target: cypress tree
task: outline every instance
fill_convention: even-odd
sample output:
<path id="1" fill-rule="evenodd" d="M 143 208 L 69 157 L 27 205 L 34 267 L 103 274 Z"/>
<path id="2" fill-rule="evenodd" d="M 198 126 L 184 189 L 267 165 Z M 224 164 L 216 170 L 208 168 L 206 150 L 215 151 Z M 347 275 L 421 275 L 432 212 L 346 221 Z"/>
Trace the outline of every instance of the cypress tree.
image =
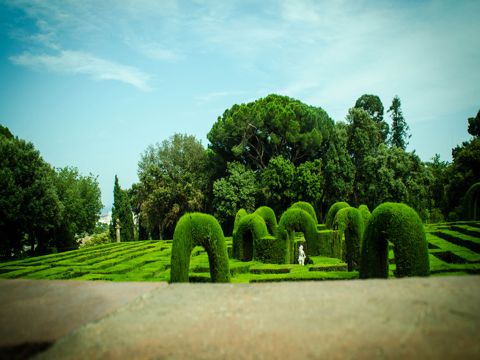
<path id="1" fill-rule="evenodd" d="M 408 133 L 409 127 L 404 118 L 401 108 L 401 102 L 399 97 L 395 96 L 390 107 L 388 111 L 390 114 L 392 122 L 390 141 L 391 147 L 396 146 L 401 149 L 405 150 L 408 143 L 407 139 L 411 137 Z"/>
<path id="2" fill-rule="evenodd" d="M 114 200 L 112 210 L 112 217 L 110 225 L 110 236 L 115 242 L 116 238 L 116 222 L 119 218 L 121 228 L 120 233 L 121 241 L 131 241 L 135 240 L 134 233 L 134 228 L 133 217 L 131 209 L 129 197 L 127 192 L 120 187 L 117 176 L 115 176 L 114 191 Z"/>

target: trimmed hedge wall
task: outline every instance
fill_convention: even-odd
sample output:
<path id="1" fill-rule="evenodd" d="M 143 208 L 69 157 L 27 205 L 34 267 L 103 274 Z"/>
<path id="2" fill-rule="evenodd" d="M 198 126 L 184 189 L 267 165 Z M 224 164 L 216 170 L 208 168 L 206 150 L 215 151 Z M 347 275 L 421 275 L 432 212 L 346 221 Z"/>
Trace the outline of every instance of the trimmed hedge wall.
<path id="1" fill-rule="evenodd" d="M 285 244 L 285 254 L 284 258 L 286 263 L 295 263 L 293 247 L 294 245 L 294 238 L 292 233 L 295 231 L 303 232 L 307 245 L 305 251 L 308 256 L 315 252 L 315 247 L 317 243 L 317 234 L 316 225 L 312 217 L 305 211 L 298 207 L 296 208 L 291 208 L 284 212 L 281 218 L 278 226 L 277 237 L 280 240 Z"/>
<path id="2" fill-rule="evenodd" d="M 247 212 L 244 208 L 242 208 L 238 210 L 235 217 L 233 230 L 232 234 L 234 234 L 236 231 L 238 227 L 239 221 L 240 223 L 241 218 L 249 214 Z"/>
<path id="3" fill-rule="evenodd" d="M 340 238 L 344 235 L 343 258 L 347 262 L 348 270 L 349 271 L 359 270 L 361 258 L 361 247 L 364 230 L 364 221 L 360 212 L 357 208 L 349 207 L 347 208 L 343 208 L 338 211 L 335 217 L 333 225 L 334 229 L 338 231 L 336 236 Z"/>
<path id="4" fill-rule="evenodd" d="M 342 259 L 343 248 L 341 238 L 340 236 L 337 236 L 337 231 L 328 229 L 326 230 L 321 230 L 317 232 L 317 239 L 316 243 L 317 247 L 315 254 L 310 251 L 310 253 L 306 255 L 317 255 L 335 258 Z"/>
<path id="5" fill-rule="evenodd" d="M 429 260 L 428 247 L 425 233 L 422 222 L 416 211 L 404 204 L 387 202 L 378 206 L 373 212 L 365 231 L 362 251 L 362 255 L 360 271 L 360 278 L 388 278 L 388 252 L 389 242 L 394 243 L 394 251 L 396 268 L 395 277 L 414 276 L 428 276 L 430 272 L 429 267 Z"/>
<path id="6" fill-rule="evenodd" d="M 243 261 L 258 260 L 270 263 L 282 263 L 284 250 L 282 244 L 274 237 L 269 235 L 266 224 L 263 218 L 255 213 L 244 216 L 240 221 L 236 232 L 233 237 L 233 257 Z"/>
<path id="7" fill-rule="evenodd" d="M 211 278 L 212 282 L 230 282 L 229 262 L 226 243 L 222 229 L 217 220 L 211 215 L 200 213 L 187 213 L 181 217 L 177 223 L 174 233 L 173 238 L 171 258 L 171 269 L 170 282 L 189 282 L 189 269 L 191 252 L 194 246 L 203 246 L 208 254 Z"/>
<path id="8" fill-rule="evenodd" d="M 361 215 L 364 222 L 364 226 L 366 227 L 371 216 L 371 213 L 367 205 L 366 205 L 363 204 L 359 206 L 358 209 L 359 210 Z"/>
<path id="9" fill-rule="evenodd" d="M 474 184 L 470 187 L 466 193 L 464 200 L 464 220 L 480 220 L 480 182 Z"/>
<path id="10" fill-rule="evenodd" d="M 336 202 L 329 209 L 325 219 L 325 223 L 328 229 L 332 229 L 333 227 L 333 223 L 337 212 L 341 209 L 346 207 L 350 207 L 350 205 L 346 202 Z"/>
<path id="11" fill-rule="evenodd" d="M 291 208 L 299 208 L 307 212 L 312 217 L 315 222 L 315 224 L 318 224 L 318 222 L 315 209 L 314 208 L 310 203 L 302 201 L 299 201 L 291 205 Z"/>
<path id="12" fill-rule="evenodd" d="M 266 224 L 270 235 L 272 235 L 276 233 L 277 227 L 277 221 L 276 216 L 274 212 L 270 207 L 266 206 L 260 206 L 254 213 L 262 217 Z"/>

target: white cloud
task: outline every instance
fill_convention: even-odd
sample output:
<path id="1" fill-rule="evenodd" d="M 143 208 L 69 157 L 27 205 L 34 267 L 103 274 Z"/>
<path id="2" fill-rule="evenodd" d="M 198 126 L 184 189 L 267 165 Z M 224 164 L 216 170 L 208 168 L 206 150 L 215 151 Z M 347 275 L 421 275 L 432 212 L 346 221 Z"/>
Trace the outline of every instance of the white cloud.
<path id="1" fill-rule="evenodd" d="M 114 62 L 99 58 L 87 53 L 76 51 L 61 50 L 57 55 L 23 53 L 23 54 L 10 57 L 10 59 L 14 64 L 24 66 L 31 68 L 45 70 L 58 73 L 87 75 L 96 80 L 113 80 L 122 82 L 133 86 L 144 91 L 152 90 L 148 83 L 150 78 L 149 75 L 134 67 L 120 64 Z"/>

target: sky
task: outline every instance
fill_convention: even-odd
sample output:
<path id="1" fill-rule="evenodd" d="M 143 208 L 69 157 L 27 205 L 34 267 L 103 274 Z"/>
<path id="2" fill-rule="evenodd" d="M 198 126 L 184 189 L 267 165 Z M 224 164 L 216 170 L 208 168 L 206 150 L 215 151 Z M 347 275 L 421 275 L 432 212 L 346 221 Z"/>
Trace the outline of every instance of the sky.
<path id="1" fill-rule="evenodd" d="M 451 161 L 451 148 L 471 138 L 467 132 L 467 119 L 476 115 L 480 107 L 480 1 L 265 1 L 85 0 L 34 1 L 0 0 L 0 124 L 6 126 L 17 136 L 33 143 L 45 160 L 55 167 L 74 166 L 84 175 L 91 173 L 98 176 L 104 206 L 108 209 L 112 206 L 114 175 L 118 175 L 122 187 L 127 188 L 137 181 L 137 164 L 147 146 L 167 139 L 175 133 L 193 134 L 207 147 L 207 134 L 218 117 L 234 104 L 247 103 L 274 93 L 290 96 L 310 105 L 322 107 L 336 121 L 344 121 L 348 110 L 362 94 L 377 94 L 387 110 L 395 94 L 400 97 L 404 116 L 412 134 L 407 150 L 414 151 L 426 162 L 438 153 L 442 160 Z"/>

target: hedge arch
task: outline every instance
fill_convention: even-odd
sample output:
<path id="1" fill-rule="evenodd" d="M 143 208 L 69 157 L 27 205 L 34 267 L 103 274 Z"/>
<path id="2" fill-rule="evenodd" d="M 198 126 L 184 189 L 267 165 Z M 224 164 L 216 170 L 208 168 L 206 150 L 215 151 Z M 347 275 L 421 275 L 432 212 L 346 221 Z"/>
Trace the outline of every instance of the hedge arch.
<path id="1" fill-rule="evenodd" d="M 180 218 L 176 226 L 173 237 L 171 260 L 171 269 L 170 282 L 189 282 L 189 269 L 191 252 L 194 246 L 203 246 L 208 254 L 209 263 L 212 282 L 230 282 L 230 276 L 228 255 L 224 235 L 221 227 L 217 220 L 211 215 L 200 213 L 187 213 Z"/>
<path id="2" fill-rule="evenodd" d="M 358 209 L 359 210 L 361 215 L 364 222 L 364 226 L 366 227 L 371 216 L 371 213 L 367 205 L 366 205 L 363 204 L 359 206 Z"/>
<path id="3" fill-rule="evenodd" d="M 314 208 L 310 203 L 302 201 L 299 201 L 291 205 L 291 208 L 299 208 L 307 212 L 312 217 L 315 222 L 315 224 L 318 224 L 318 222 L 315 209 Z"/>
<path id="4" fill-rule="evenodd" d="M 343 208 L 350 207 L 350 205 L 346 202 L 336 202 L 330 207 L 328 211 L 325 219 L 325 223 L 328 229 L 332 229 L 333 228 L 333 224 L 336 214 L 339 210 Z"/>
<path id="5" fill-rule="evenodd" d="M 293 257 L 294 251 L 293 247 L 294 245 L 293 240 L 290 236 L 290 233 L 294 231 L 299 231 L 303 232 L 306 242 L 306 247 L 305 251 L 308 255 L 309 247 L 315 246 L 317 237 L 316 225 L 309 213 L 302 209 L 297 207 L 288 209 L 281 217 L 278 227 L 277 238 L 284 242 L 285 250 L 285 259 L 286 263 L 294 263 L 295 259 Z"/>
<path id="6" fill-rule="evenodd" d="M 362 255 L 360 271 L 360 278 L 388 278 L 388 256 L 389 242 L 394 243 L 394 249 L 396 268 L 396 277 L 413 276 L 428 276 L 430 271 L 429 268 L 429 260 L 428 247 L 422 221 L 415 210 L 404 204 L 398 203 L 385 203 L 378 206 L 373 212 L 365 231 L 362 251 Z"/>
<path id="7" fill-rule="evenodd" d="M 272 235 L 276 233 L 277 227 L 278 226 L 276 216 L 274 212 L 270 207 L 266 206 L 260 206 L 254 213 L 262 217 L 266 224 L 270 235 Z"/>
<path id="8" fill-rule="evenodd" d="M 464 200 L 464 220 L 480 220 L 480 182 L 477 182 L 470 187 L 466 193 Z"/>
<path id="9" fill-rule="evenodd" d="M 232 249 L 234 258 L 244 261 L 250 261 L 256 258 L 256 253 L 255 249 L 257 244 L 264 237 L 269 235 L 266 224 L 263 218 L 257 214 L 253 213 L 242 217 L 239 223 L 236 231 L 233 237 Z"/>
<path id="10" fill-rule="evenodd" d="M 337 235 L 341 237 L 343 233 L 345 239 L 344 256 L 349 271 L 359 270 L 361 258 L 361 251 L 364 229 L 364 221 L 360 212 L 357 208 L 349 207 L 347 208 L 343 208 L 338 211 L 335 217 L 333 225 L 334 230 L 338 230 Z"/>
<path id="11" fill-rule="evenodd" d="M 232 234 L 234 234 L 236 231 L 238 227 L 239 221 L 240 223 L 241 218 L 249 214 L 247 212 L 244 208 L 242 208 L 238 210 L 235 217 L 233 230 Z"/>

